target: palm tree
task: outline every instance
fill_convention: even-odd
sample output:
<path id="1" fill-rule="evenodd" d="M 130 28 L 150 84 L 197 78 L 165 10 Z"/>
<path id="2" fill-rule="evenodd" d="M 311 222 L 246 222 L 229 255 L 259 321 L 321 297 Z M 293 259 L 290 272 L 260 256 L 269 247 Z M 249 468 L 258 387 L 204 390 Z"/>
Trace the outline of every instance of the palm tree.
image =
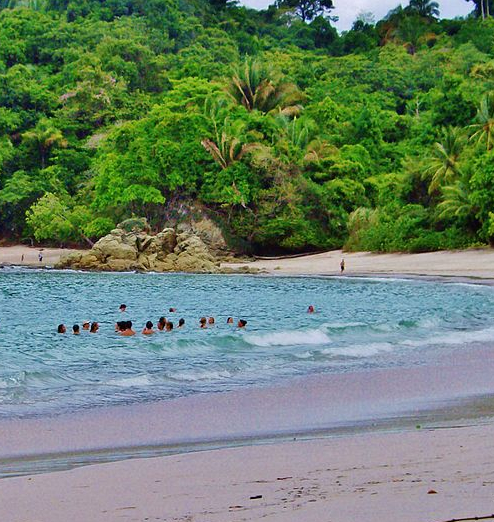
<path id="1" fill-rule="evenodd" d="M 208 151 L 216 163 L 224 169 L 233 163 L 240 160 L 246 153 L 255 149 L 259 145 L 256 143 L 245 143 L 241 137 L 245 136 L 245 124 L 240 121 L 231 122 L 228 117 L 224 119 L 221 128 L 216 127 L 215 134 L 215 139 L 206 138 L 201 141 L 202 146 Z"/>
<path id="2" fill-rule="evenodd" d="M 468 126 L 475 131 L 470 138 L 472 140 L 477 138 L 478 142 L 485 140 L 486 142 L 487 150 L 491 150 L 494 137 L 494 93 L 491 92 L 483 97 L 478 108 L 476 118 L 478 123 Z"/>
<path id="3" fill-rule="evenodd" d="M 413 56 L 416 52 L 420 43 L 420 41 L 425 33 L 426 29 L 420 17 L 415 15 L 416 16 L 409 16 L 402 19 L 398 26 L 394 31 L 393 34 L 397 39 L 401 41 L 409 53 Z"/>
<path id="4" fill-rule="evenodd" d="M 438 18 L 440 14 L 439 8 L 439 4 L 435 1 L 431 0 L 410 0 L 409 4 L 408 9 L 415 12 L 420 16 L 426 18 Z"/>
<path id="5" fill-rule="evenodd" d="M 243 106 L 249 111 L 258 110 L 264 113 L 278 111 L 288 115 L 295 115 L 301 112 L 302 107 L 297 103 L 301 101 L 302 96 L 295 84 L 279 80 L 270 68 L 255 59 L 247 58 L 244 63 L 236 68 L 227 88 L 227 92 L 235 102 Z"/>
<path id="6" fill-rule="evenodd" d="M 438 217 L 441 219 L 446 219 L 455 217 L 458 218 L 464 218 L 471 215 L 473 206 L 469 198 L 469 193 L 467 187 L 460 181 L 458 181 L 452 185 L 445 186 L 442 191 L 443 195 L 443 199 L 441 203 L 439 203 L 438 208 L 440 212 Z"/>
<path id="7" fill-rule="evenodd" d="M 462 129 L 455 127 L 450 127 L 443 130 L 443 136 L 441 141 L 434 144 L 432 149 L 432 153 L 429 159 L 429 166 L 424 172 L 423 177 L 429 177 L 432 175 L 428 190 L 429 194 L 434 192 L 445 183 L 452 182 L 459 178 L 461 174 L 459 160 L 465 144 L 465 137 Z"/>
<path id="8" fill-rule="evenodd" d="M 23 140 L 34 145 L 38 149 L 41 162 L 41 167 L 43 170 L 46 166 L 46 161 L 49 153 L 54 147 L 65 148 L 67 145 L 67 140 L 63 137 L 63 133 L 58 129 L 46 118 L 42 118 L 33 129 L 25 132 L 22 135 Z"/>

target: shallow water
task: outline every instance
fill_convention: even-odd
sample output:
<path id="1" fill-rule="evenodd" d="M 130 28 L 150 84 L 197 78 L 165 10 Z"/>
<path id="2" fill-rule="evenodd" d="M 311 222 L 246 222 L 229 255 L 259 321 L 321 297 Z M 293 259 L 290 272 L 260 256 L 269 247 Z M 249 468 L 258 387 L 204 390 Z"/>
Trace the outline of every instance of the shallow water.
<path id="1" fill-rule="evenodd" d="M 291 377 L 317 373 L 360 371 L 378 368 L 431 364 L 474 346 L 492 343 L 494 339 L 494 288 L 477 285 L 449 284 L 419 281 L 333 278 L 288 278 L 233 276 L 141 274 L 105 274 L 5 269 L 0 271 L 0 417 L 19 417 L 44 414 L 53 414 L 104 405 L 133 403 L 275 383 Z M 114 333 L 114 323 L 124 317 L 133 321 L 139 333 L 148 318 L 155 323 L 161 314 L 177 324 L 181 316 L 187 321 L 184 329 L 124 339 Z M 69 327 L 86 319 L 99 321 L 101 328 L 97 334 L 57 335 L 56 325 L 63 322 Z M 216 317 L 216 325 L 206 330 L 198 329 L 198 318 L 204 315 Z M 228 315 L 249 320 L 246 330 L 225 323 Z M 129 305 L 125 317 L 117 310 L 120 302 Z M 316 314 L 306 314 L 308 304 L 316 306 Z M 165 312 L 172 306 L 178 310 L 172 314 Z"/>

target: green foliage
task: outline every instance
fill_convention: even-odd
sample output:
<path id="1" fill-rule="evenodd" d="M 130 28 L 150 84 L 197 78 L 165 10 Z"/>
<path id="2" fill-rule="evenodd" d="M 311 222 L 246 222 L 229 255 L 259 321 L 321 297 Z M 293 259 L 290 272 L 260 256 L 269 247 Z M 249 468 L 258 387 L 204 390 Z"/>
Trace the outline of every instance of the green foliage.
<path id="1" fill-rule="evenodd" d="M 438 21 L 438 4 L 431 0 L 412 0 L 376 23 L 368 16 L 359 16 L 351 30 L 339 36 L 331 21 L 332 0 L 279 0 L 264 11 L 255 11 L 228 0 L 0 0 L 0 236 L 22 237 L 31 234 L 39 241 L 81 242 L 101 236 L 132 214 L 144 216 L 158 228 L 178 209 L 184 214 L 193 203 L 212 212 L 235 242 L 259 251 L 300 251 L 339 247 L 354 249 L 425 251 L 494 240 L 493 94 L 494 90 L 494 21 L 476 0 L 477 19 Z"/>

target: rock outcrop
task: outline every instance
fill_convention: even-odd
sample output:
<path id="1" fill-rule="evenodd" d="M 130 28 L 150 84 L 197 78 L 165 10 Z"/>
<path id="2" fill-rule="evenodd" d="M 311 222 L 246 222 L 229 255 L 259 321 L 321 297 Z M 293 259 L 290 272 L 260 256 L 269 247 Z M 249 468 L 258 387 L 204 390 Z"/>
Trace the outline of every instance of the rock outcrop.
<path id="1" fill-rule="evenodd" d="M 171 271 L 206 273 L 218 273 L 220 264 L 218 257 L 211 251 L 201 237 L 188 228 L 182 231 L 171 228 L 167 228 L 155 235 L 150 235 L 148 223 L 144 218 L 132 218 L 121 223 L 107 235 L 101 238 L 89 251 L 81 253 L 73 253 L 61 258 L 56 267 L 108 271 L 127 271 L 131 270 L 164 272 Z"/>

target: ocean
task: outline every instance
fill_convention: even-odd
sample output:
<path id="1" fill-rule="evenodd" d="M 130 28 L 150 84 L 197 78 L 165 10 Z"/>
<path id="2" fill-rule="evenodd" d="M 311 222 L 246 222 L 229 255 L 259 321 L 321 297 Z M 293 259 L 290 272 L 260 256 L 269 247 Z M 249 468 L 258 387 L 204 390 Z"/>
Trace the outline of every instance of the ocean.
<path id="1" fill-rule="evenodd" d="M 146 403 L 200 394 L 269 386 L 309 375 L 371 371 L 375 369 L 416 367 L 448 360 L 473 348 L 491 344 L 494 339 L 494 288 L 484 285 L 396 279 L 325 277 L 219 276 L 209 275 L 97 273 L 7 268 L 0 270 L 0 419 L 55 415 L 106 406 Z M 140 332 L 148 319 L 156 324 L 161 315 L 177 325 L 180 318 L 185 318 L 185 327 L 144 337 Z M 115 321 L 124 319 L 133 321 L 137 336 L 126 338 L 114 332 Z M 84 330 L 78 337 L 71 333 L 72 324 L 81 325 L 84 320 L 99 321 L 100 329 L 95 335 Z M 206 329 L 198 328 L 201 316 L 215 317 L 215 325 Z M 57 326 L 61 322 L 67 326 L 67 334 L 57 334 Z M 240 317 L 248 322 L 245 330 L 235 327 Z M 119 313 L 120 303 L 127 304 L 127 313 Z M 233 326 L 225 322 L 230 315 L 236 320 Z M 315 306 L 315 314 L 306 313 L 309 305 Z"/>

